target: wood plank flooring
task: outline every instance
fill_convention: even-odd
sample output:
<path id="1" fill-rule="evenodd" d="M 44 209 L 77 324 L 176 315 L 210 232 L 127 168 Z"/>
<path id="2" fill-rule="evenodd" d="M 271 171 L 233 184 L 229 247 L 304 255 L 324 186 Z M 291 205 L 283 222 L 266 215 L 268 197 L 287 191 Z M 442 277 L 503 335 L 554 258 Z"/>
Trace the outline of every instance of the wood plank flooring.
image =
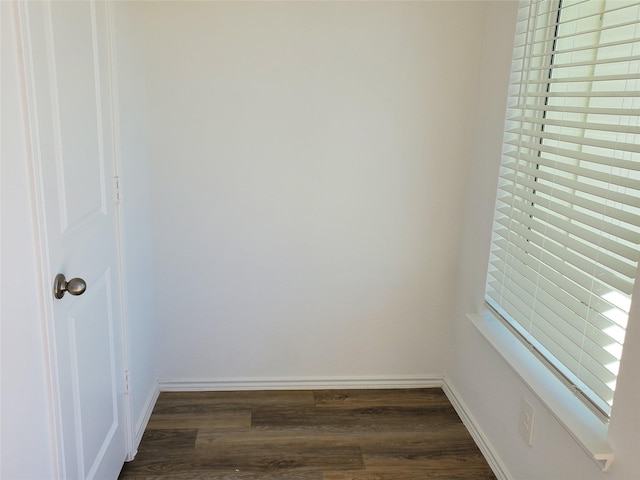
<path id="1" fill-rule="evenodd" d="M 134 461 L 125 464 L 120 476 L 121 480 L 182 479 L 261 480 L 415 480 L 420 479 L 487 480 L 496 478 L 441 389 L 392 389 L 384 390 L 252 391 L 228 392 L 165 392 L 160 395 Z"/>

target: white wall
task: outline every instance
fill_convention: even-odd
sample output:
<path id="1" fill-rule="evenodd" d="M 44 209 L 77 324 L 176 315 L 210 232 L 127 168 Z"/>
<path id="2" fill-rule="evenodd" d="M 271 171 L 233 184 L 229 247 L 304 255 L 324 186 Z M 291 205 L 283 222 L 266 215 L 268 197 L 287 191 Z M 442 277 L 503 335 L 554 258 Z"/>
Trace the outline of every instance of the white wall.
<path id="1" fill-rule="evenodd" d="M 446 326 L 452 314 L 453 286 L 463 200 L 460 179 L 467 170 L 480 38 L 485 5 L 480 2 L 285 2 L 277 3 L 162 2 L 141 5 L 147 34 L 155 269 L 161 379 L 299 378 L 427 375 L 442 374 Z"/>
<path id="2" fill-rule="evenodd" d="M 2 60 L 0 84 L 0 217 L 1 221 L 0 242 L 0 479 L 51 479 L 55 470 L 53 456 L 53 436 L 51 425 L 48 379 L 40 297 L 41 287 L 38 278 L 34 240 L 32 200 L 26 151 L 26 144 L 17 52 L 12 5 L 7 2 L 0 2 L 0 56 Z"/>
<path id="3" fill-rule="evenodd" d="M 590 480 L 594 479 L 627 480 L 639 477 L 640 461 L 637 449 L 640 444 L 640 420 L 638 409 L 640 402 L 640 377 L 637 372 L 640 353 L 640 303 L 636 302 L 630 320 L 610 429 L 609 441 L 616 455 L 612 471 L 605 475 L 545 407 L 467 319 L 465 314 L 483 309 L 484 286 L 499 162 L 515 14 L 515 3 L 492 3 L 487 18 L 484 52 L 482 58 L 483 67 L 477 80 L 479 98 L 475 148 L 466 186 L 467 197 L 466 216 L 460 253 L 455 314 L 452 324 L 451 346 L 445 371 L 449 382 L 455 387 L 513 478 L 521 480 Z M 534 444 L 529 448 L 518 436 L 517 421 L 522 399 L 526 399 L 537 412 L 534 429 Z M 640 280 L 633 296 L 640 299 Z"/>

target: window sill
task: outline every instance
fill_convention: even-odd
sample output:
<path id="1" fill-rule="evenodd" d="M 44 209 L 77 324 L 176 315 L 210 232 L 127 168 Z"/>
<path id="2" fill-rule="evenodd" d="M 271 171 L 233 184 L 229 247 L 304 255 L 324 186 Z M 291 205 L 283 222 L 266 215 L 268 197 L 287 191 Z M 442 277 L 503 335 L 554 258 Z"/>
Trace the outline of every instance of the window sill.
<path id="1" fill-rule="evenodd" d="M 522 343 L 514 339 L 513 335 L 503 323 L 488 308 L 478 314 L 467 314 L 468 318 L 471 322 L 506 361 L 520 378 L 586 452 L 605 472 L 609 470 L 613 461 L 614 454 L 607 440 L 607 426 L 576 397 Z"/>

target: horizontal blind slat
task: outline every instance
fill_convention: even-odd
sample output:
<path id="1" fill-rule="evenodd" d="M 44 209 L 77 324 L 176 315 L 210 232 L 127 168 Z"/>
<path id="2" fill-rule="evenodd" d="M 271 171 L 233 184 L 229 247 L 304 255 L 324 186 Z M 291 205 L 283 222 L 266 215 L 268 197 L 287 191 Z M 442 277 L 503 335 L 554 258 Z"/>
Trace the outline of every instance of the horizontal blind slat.
<path id="1" fill-rule="evenodd" d="M 509 121 L 515 122 L 523 124 L 552 126 L 565 127 L 569 128 L 600 131 L 640 135 L 640 125 L 626 125 L 616 124 L 598 123 L 586 121 L 578 121 L 535 117 L 537 116 L 524 116 L 519 115 L 508 118 Z"/>
<path id="2" fill-rule="evenodd" d="M 557 34 L 548 38 L 557 41 L 562 40 L 571 40 L 579 37 L 596 33 L 615 31 L 623 29 L 627 27 L 633 27 L 639 23 L 637 19 L 633 19 L 607 25 L 602 25 L 596 28 L 590 27 L 567 34 Z M 542 27 L 533 29 L 533 36 L 531 31 L 527 32 L 527 33 L 535 38 L 539 38 L 544 35 L 544 32 L 558 25 L 556 22 L 552 25 L 546 25 Z M 543 42 L 539 40 L 537 41 L 530 42 L 527 44 L 536 46 Z M 518 33 L 519 36 L 523 36 L 524 32 L 520 30 Z M 580 17 L 575 20 L 583 20 L 588 17 Z M 606 13 L 613 13 L 612 9 Z M 593 16 L 600 15 L 603 13 L 591 15 Z M 566 25 L 565 21 L 562 25 Z"/>
<path id="3" fill-rule="evenodd" d="M 613 344 L 619 343 L 614 334 L 610 335 L 606 333 L 608 329 L 613 332 L 618 325 L 615 320 L 596 310 L 597 304 L 589 305 L 571 295 L 567 295 L 558 288 L 557 284 L 544 277 L 535 277 L 535 282 L 524 275 L 523 269 L 513 267 L 501 245 L 490 262 L 492 268 L 488 277 L 506 287 L 508 281 L 515 282 L 534 293 L 536 286 L 549 298 L 548 304 L 554 307 L 562 318 L 578 329 L 584 329 L 587 324 L 587 335 L 595 342 L 604 348 Z M 599 308 L 607 312 L 608 305 L 599 305 Z"/>
<path id="4" fill-rule="evenodd" d="M 540 155 L 531 155 L 512 151 L 508 151 L 502 154 L 516 160 L 529 162 L 533 164 L 537 164 L 556 169 L 576 176 L 583 177 L 616 186 L 637 190 L 640 192 L 640 179 L 612 174 L 601 170 L 595 170 L 577 165 L 574 163 L 568 163 L 568 161 L 575 161 L 575 158 L 558 155 L 552 156 Z"/>
<path id="5" fill-rule="evenodd" d="M 542 268 L 542 264 L 547 267 L 561 274 L 565 277 L 563 282 L 559 285 L 563 286 L 569 281 L 573 282 L 588 291 L 592 291 L 596 295 L 600 292 L 606 294 L 612 291 L 620 291 L 630 296 L 634 282 L 610 276 L 601 279 L 596 276 L 591 275 L 578 265 L 565 260 L 563 257 L 572 257 L 566 253 L 564 256 L 556 256 L 557 249 L 547 244 L 544 248 L 528 239 L 535 236 L 532 234 L 527 237 L 512 235 L 505 239 L 510 244 L 526 252 L 529 257 L 535 261 L 538 267 Z M 540 270 L 537 275 L 543 275 Z M 510 229 L 514 230 L 513 224 Z"/>
<path id="6" fill-rule="evenodd" d="M 607 82 L 625 80 L 640 80 L 640 73 L 626 73 L 624 74 L 616 74 L 584 76 L 554 77 L 543 79 L 529 80 L 529 85 L 549 85 L 571 83 L 582 83 Z"/>
<path id="7" fill-rule="evenodd" d="M 558 49 L 554 51 L 554 55 L 558 56 L 581 52 L 585 52 L 629 45 L 635 45 L 640 42 L 636 39 L 626 39 L 621 40 L 596 44 L 592 43 L 585 43 L 572 48 Z M 541 58 L 545 58 L 549 56 L 549 52 L 544 52 L 542 53 L 529 55 L 526 57 L 532 59 Z M 549 40 L 542 40 L 544 41 L 535 42 L 533 46 L 538 46 L 547 44 Z M 559 64 L 554 62 L 554 67 Z M 561 39 L 555 38 L 556 41 Z M 593 60 L 598 62 L 598 59 Z M 638 24 L 636 21 L 634 25 Z"/>
<path id="8" fill-rule="evenodd" d="M 599 155 L 582 151 L 572 150 L 564 148 L 532 142 L 525 140 L 513 140 L 507 139 L 505 143 L 516 148 L 525 148 L 533 151 L 538 150 L 545 153 L 562 155 L 568 158 L 573 158 L 579 161 L 637 172 L 640 172 L 640 162 L 636 160 L 629 160 L 612 156 Z"/>
<path id="9" fill-rule="evenodd" d="M 617 258 L 624 258 L 626 264 L 636 264 L 640 255 L 636 249 L 631 248 L 624 244 L 616 238 L 603 238 L 599 236 L 591 230 L 586 229 L 574 222 L 567 222 L 563 216 L 559 215 L 552 211 L 547 210 L 545 220 L 546 224 L 561 231 L 567 232 L 570 236 L 569 245 L 573 242 L 584 244 L 586 248 L 591 248 L 600 247 L 613 255 Z M 512 216 L 510 211 L 503 212 L 503 209 L 508 210 L 512 209 L 520 212 L 524 215 L 535 217 L 538 213 L 535 206 L 522 197 L 516 197 L 512 195 L 507 195 L 508 204 L 504 204 L 505 199 L 498 197 L 496 212 L 502 213 L 506 216 Z"/>
<path id="10" fill-rule="evenodd" d="M 570 236 L 566 230 L 553 228 L 545 221 L 539 220 L 533 214 L 531 209 L 517 212 L 514 208 L 510 212 L 506 207 L 498 210 L 505 214 L 504 218 L 497 218 L 496 222 L 509 228 L 510 224 L 507 222 L 512 220 L 522 225 L 526 229 L 531 231 L 533 235 L 539 234 L 552 241 L 557 245 L 561 245 L 570 252 L 574 252 L 579 256 L 576 262 L 583 262 L 582 258 L 593 259 L 597 259 L 599 264 L 606 269 L 617 272 L 625 277 L 631 282 L 633 282 L 637 270 L 637 266 L 635 262 L 626 262 L 621 260 L 610 252 L 598 246 L 594 246 L 584 242 Z M 537 240 L 538 245 L 542 245 L 540 239 Z M 529 240 L 534 241 L 530 237 Z"/>
<path id="11" fill-rule="evenodd" d="M 512 257 L 518 259 L 522 266 L 519 271 L 525 276 L 527 267 L 534 278 L 555 285 L 556 290 L 560 284 L 568 296 L 561 302 L 576 311 L 580 309 L 572 308 L 576 301 L 595 311 L 597 315 L 586 318 L 595 327 L 604 325 L 606 329 L 617 324 L 614 319 L 607 317 L 613 307 L 606 299 L 593 295 L 589 289 L 574 282 L 562 282 L 564 274 L 529 255 L 518 246 L 503 237 L 497 237 L 493 245 L 498 248 L 490 250 L 492 254 L 508 263 L 507 258 Z"/>
<path id="12" fill-rule="evenodd" d="M 580 254 L 568 247 L 568 244 L 581 244 L 562 237 L 564 232 L 549 228 L 543 222 L 522 213 L 511 212 L 511 217 L 510 221 L 500 218 L 495 221 L 500 224 L 524 237 L 530 242 L 546 250 L 589 275 L 594 275 L 599 278 L 601 282 L 618 289 L 622 291 L 626 291 L 632 288 L 637 266 L 626 264 L 621 269 L 613 270 L 610 265 L 619 265 L 607 252 L 601 252 L 595 248 L 589 249 L 592 257 Z M 613 274 L 614 271 L 619 273 L 620 277 Z M 593 261 L 597 258 L 597 263 Z"/>
<path id="13" fill-rule="evenodd" d="M 562 337 L 561 341 L 574 350 L 572 356 L 578 361 L 585 341 L 589 343 L 588 356 L 605 365 L 619 361 L 619 357 L 608 352 L 607 347 L 616 341 L 610 337 L 598 336 L 595 330 L 586 327 L 585 322 L 574 314 L 561 312 L 566 307 L 541 290 L 535 294 L 530 293 L 535 289 L 535 285 L 527 286 L 525 277 L 518 278 L 518 271 L 514 269 L 505 269 L 510 272 L 512 276 L 502 275 L 496 275 L 492 285 L 496 291 L 502 290 L 506 296 L 509 292 L 517 297 L 521 303 L 521 310 L 534 312 L 530 318 L 531 323 L 538 325 L 545 325 L 542 329 L 548 332 L 554 330 L 556 336 Z M 503 283 L 508 283 L 509 289 L 501 289 Z M 583 334 L 586 329 L 596 335 Z M 536 310 L 535 306 L 541 306 L 540 310 Z M 558 319 L 554 323 L 553 319 Z"/>
<path id="14" fill-rule="evenodd" d="M 528 175 L 532 178 L 535 178 L 534 183 L 529 182 L 526 184 L 536 190 L 540 184 L 540 180 L 546 180 L 559 186 L 563 186 L 576 191 L 585 193 L 596 197 L 625 205 L 632 205 L 637 201 L 640 190 L 635 188 L 635 195 L 604 188 L 585 182 L 580 180 L 580 177 L 574 178 L 560 175 L 557 173 L 554 165 L 547 166 L 540 163 L 537 168 L 531 167 L 524 163 L 515 161 L 508 163 L 504 163 L 503 168 L 512 170 L 515 173 Z M 618 218 L 611 213 L 613 207 L 606 206 L 603 213 L 611 218 Z M 633 221 L 624 220 L 628 223 L 637 224 Z M 577 199 L 575 204 L 582 206 Z M 640 222 L 640 215 L 636 219 Z"/>
<path id="15" fill-rule="evenodd" d="M 536 192 L 534 202 L 545 207 L 549 205 L 556 205 L 553 200 L 558 199 L 592 212 L 606 219 L 616 220 L 631 225 L 636 225 L 640 224 L 640 215 L 635 214 L 610 207 L 608 205 L 566 192 L 562 191 L 530 178 L 520 177 L 516 179 L 516 173 L 511 174 L 502 174 L 501 178 L 527 187 Z M 602 224 L 597 224 L 595 228 L 601 228 Z M 612 228 L 618 226 L 612 224 Z M 636 237 L 640 233 L 636 233 Z"/>
<path id="16" fill-rule="evenodd" d="M 538 131 L 525 128 L 518 129 L 520 130 L 509 129 L 508 133 L 519 133 L 528 136 L 538 138 L 553 140 L 564 143 L 576 145 L 582 145 L 602 148 L 606 149 L 630 152 L 636 153 L 640 153 L 640 144 L 636 144 L 589 138 L 579 137 L 571 135 L 559 134 L 552 133 L 545 131 Z"/>
<path id="17" fill-rule="evenodd" d="M 640 55 L 630 55 L 628 56 L 602 59 L 599 61 L 578 61 L 555 65 L 550 63 L 546 63 L 539 65 L 533 66 L 527 69 L 515 70 L 511 73 L 522 73 L 537 72 L 538 74 L 547 72 L 551 69 L 561 69 L 579 67 L 585 67 L 615 63 L 627 64 L 640 61 Z"/>
<path id="18" fill-rule="evenodd" d="M 635 246 L 630 247 L 633 249 L 635 258 L 637 258 L 637 245 L 640 244 L 640 235 L 635 229 L 627 228 L 611 223 L 604 223 L 596 217 L 575 210 L 551 198 L 545 198 L 546 202 L 544 208 L 553 214 L 570 218 L 575 222 L 588 227 L 601 231 Z M 511 180 L 510 184 L 504 184 L 499 187 L 500 191 L 524 200 L 530 202 L 535 205 L 541 206 L 540 198 L 530 191 L 525 189 L 522 186 L 516 187 Z M 583 237 L 593 239 L 593 244 L 598 244 L 598 236 L 594 231 L 593 236 Z"/>
<path id="19" fill-rule="evenodd" d="M 626 98 L 631 98 L 640 97 L 640 92 L 616 91 L 591 91 L 573 91 L 569 92 L 559 91 L 545 91 L 541 92 L 535 91 L 527 93 L 527 96 L 531 98 L 594 98 L 598 97 L 619 98 L 623 99 Z"/>
<path id="20" fill-rule="evenodd" d="M 572 113 L 598 115 L 609 115 L 619 117 L 629 117 L 631 118 L 640 116 L 640 109 L 636 108 L 616 108 L 586 107 L 582 107 L 571 105 L 565 105 L 513 104 L 510 109 L 510 110 L 515 112 L 522 111 L 556 112 L 565 113 Z"/>

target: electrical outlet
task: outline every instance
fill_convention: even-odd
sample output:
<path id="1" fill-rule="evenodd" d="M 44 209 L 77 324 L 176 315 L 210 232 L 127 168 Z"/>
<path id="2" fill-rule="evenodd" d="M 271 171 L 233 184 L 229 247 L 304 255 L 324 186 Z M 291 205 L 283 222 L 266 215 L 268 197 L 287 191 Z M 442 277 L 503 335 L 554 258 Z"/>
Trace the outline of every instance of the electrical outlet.
<path id="1" fill-rule="evenodd" d="M 521 406 L 519 418 L 519 432 L 522 439 L 526 442 L 528 446 L 531 446 L 533 441 L 533 436 L 535 415 L 535 411 L 531 405 L 525 400 L 523 400 Z"/>

